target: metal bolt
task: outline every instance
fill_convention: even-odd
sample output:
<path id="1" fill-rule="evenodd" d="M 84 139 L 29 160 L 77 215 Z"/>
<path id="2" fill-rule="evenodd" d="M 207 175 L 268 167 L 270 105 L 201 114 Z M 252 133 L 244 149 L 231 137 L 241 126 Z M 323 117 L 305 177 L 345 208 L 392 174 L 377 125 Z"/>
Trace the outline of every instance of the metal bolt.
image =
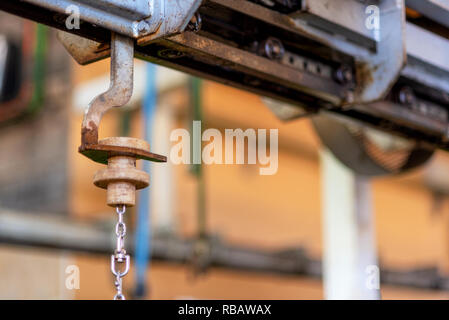
<path id="1" fill-rule="evenodd" d="M 194 32 L 196 32 L 200 31 L 202 24 L 202 20 L 201 16 L 198 12 L 194 14 L 194 15 L 187 26 L 187 30 Z"/>
<path id="2" fill-rule="evenodd" d="M 137 27 L 138 31 L 139 34 L 142 35 L 148 32 L 149 28 L 149 25 L 144 21 L 140 21 L 142 22 L 139 22 Z"/>
<path id="3" fill-rule="evenodd" d="M 335 79 L 341 84 L 346 84 L 350 83 L 353 79 L 353 73 L 352 69 L 349 66 L 343 65 L 335 71 Z"/>
<path id="4" fill-rule="evenodd" d="M 284 56 L 285 52 L 285 48 L 280 40 L 272 37 L 270 37 L 260 43 L 259 49 L 261 54 L 269 58 L 269 59 L 276 60 L 280 59 Z"/>
<path id="5" fill-rule="evenodd" d="M 400 88 L 397 95 L 398 100 L 401 104 L 408 105 L 414 105 L 416 101 L 416 98 L 414 94 L 413 89 L 407 86 L 403 86 L 405 87 Z"/>

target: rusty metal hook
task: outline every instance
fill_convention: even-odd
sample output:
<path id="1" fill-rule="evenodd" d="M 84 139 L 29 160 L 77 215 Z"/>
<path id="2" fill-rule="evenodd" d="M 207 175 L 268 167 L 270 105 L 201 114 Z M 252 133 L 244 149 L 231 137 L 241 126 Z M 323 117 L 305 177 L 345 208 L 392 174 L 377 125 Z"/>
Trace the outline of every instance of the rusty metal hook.
<path id="1" fill-rule="evenodd" d="M 114 107 L 120 107 L 126 104 L 130 100 L 133 91 L 134 51 L 134 40 L 125 36 L 114 33 L 111 34 L 111 67 L 110 86 L 107 91 L 99 95 L 91 102 L 86 110 L 82 124 L 80 153 L 93 160 L 100 163 L 107 164 L 109 156 L 114 155 L 130 156 L 136 159 L 141 159 L 158 162 L 166 162 L 168 158 L 150 152 L 148 144 L 137 139 L 131 138 L 123 138 L 105 139 L 99 142 L 99 124 L 105 112 Z"/>
<path id="2" fill-rule="evenodd" d="M 101 119 L 106 111 L 114 107 L 120 107 L 126 104 L 131 98 L 133 90 L 133 75 L 134 65 L 133 61 L 134 55 L 134 40 L 125 36 L 114 33 L 111 34 L 111 63 L 110 86 L 107 91 L 99 95 L 91 102 L 86 110 L 82 124 L 81 139 L 82 146 L 93 145 L 98 144 L 98 130 Z"/>

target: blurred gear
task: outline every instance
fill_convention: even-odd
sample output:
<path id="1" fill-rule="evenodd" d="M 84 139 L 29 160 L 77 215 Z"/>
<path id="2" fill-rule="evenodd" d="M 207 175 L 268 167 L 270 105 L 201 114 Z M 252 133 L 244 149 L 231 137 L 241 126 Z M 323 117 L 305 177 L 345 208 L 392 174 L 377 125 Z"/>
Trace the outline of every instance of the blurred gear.
<path id="1" fill-rule="evenodd" d="M 312 121 L 316 131 L 322 142 L 334 155 L 338 159 L 345 165 L 356 173 L 365 176 L 377 176 L 401 173 L 419 167 L 428 161 L 434 153 L 434 150 L 423 147 L 416 143 L 369 128 L 360 126 L 348 121 L 341 121 L 322 115 L 312 117 Z"/>

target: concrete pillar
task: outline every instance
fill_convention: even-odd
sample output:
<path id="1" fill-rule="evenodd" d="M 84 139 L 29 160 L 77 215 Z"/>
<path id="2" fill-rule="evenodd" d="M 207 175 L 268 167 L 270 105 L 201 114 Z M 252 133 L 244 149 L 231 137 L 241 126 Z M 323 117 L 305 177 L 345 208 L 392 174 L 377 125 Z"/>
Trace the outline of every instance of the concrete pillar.
<path id="1" fill-rule="evenodd" d="M 168 158 L 168 162 L 163 164 L 152 163 L 149 192 L 151 193 L 151 208 L 153 223 L 153 228 L 158 231 L 173 232 L 176 228 L 176 223 L 174 213 L 174 200 L 176 197 L 173 173 L 173 166 Z M 155 115 L 152 137 L 152 150 L 160 154 L 169 156 L 171 144 L 169 140 L 171 132 L 175 127 L 174 111 L 169 101 L 165 101 L 165 99 L 161 98 L 157 109 Z"/>
<path id="2" fill-rule="evenodd" d="M 380 299 L 379 282 L 379 274 L 375 238 L 375 226 L 373 214 L 372 193 L 369 178 L 357 175 L 339 162 L 330 151 L 326 149 L 321 152 L 322 207 L 323 220 L 323 272 L 324 294 L 326 299 Z"/>

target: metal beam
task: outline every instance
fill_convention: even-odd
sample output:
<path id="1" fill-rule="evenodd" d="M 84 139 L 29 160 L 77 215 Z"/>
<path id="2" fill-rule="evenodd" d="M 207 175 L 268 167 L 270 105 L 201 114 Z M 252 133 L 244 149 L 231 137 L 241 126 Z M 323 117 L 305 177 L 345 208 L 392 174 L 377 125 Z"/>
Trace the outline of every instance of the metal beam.
<path id="1" fill-rule="evenodd" d="M 449 4 L 447 0 L 406 0 L 406 6 L 422 14 L 428 18 L 437 22 L 444 26 L 449 27 Z"/>
<path id="2" fill-rule="evenodd" d="M 0 243 L 5 244 L 36 247 L 85 253 L 110 255 L 115 243 L 112 232 L 113 224 L 106 228 L 105 225 L 97 225 L 75 222 L 66 218 L 60 218 L 54 215 L 47 216 L 11 211 L 0 210 Z M 262 250 L 228 245 L 215 238 L 209 238 L 211 250 L 205 260 L 209 267 L 219 267 L 257 272 L 281 274 L 301 275 L 320 278 L 322 269 L 320 260 L 310 257 L 303 248 L 289 248 L 281 250 Z M 449 291 L 449 277 L 443 276 L 435 266 L 422 269 L 402 270 L 401 271 L 381 268 L 381 283 L 417 288 L 436 289 Z M 152 259 L 173 263 L 190 263 L 195 247 L 195 239 L 183 239 L 173 236 L 155 235 L 152 241 Z M 133 234 L 128 238 L 131 243 L 129 252 L 133 254 Z"/>
<path id="3" fill-rule="evenodd" d="M 45 216 L 1 211 L 0 216 L 0 242 L 2 243 L 58 249 L 87 253 L 110 254 L 115 246 L 115 242 L 112 223 L 108 229 L 88 224 L 75 222 L 53 216 Z M 216 239 L 211 239 L 211 252 L 206 258 L 210 266 L 218 265 L 218 266 L 267 272 L 297 274 L 310 273 L 318 275 L 320 272 L 312 262 L 306 265 L 304 253 L 301 249 L 289 251 L 277 252 L 264 251 L 225 245 Z M 194 244 L 194 239 L 184 239 L 168 236 L 156 236 L 152 241 L 152 259 L 183 263 L 189 262 L 193 256 Z M 130 254 L 134 253 L 134 237 L 131 233 L 128 237 L 130 244 Z"/>

